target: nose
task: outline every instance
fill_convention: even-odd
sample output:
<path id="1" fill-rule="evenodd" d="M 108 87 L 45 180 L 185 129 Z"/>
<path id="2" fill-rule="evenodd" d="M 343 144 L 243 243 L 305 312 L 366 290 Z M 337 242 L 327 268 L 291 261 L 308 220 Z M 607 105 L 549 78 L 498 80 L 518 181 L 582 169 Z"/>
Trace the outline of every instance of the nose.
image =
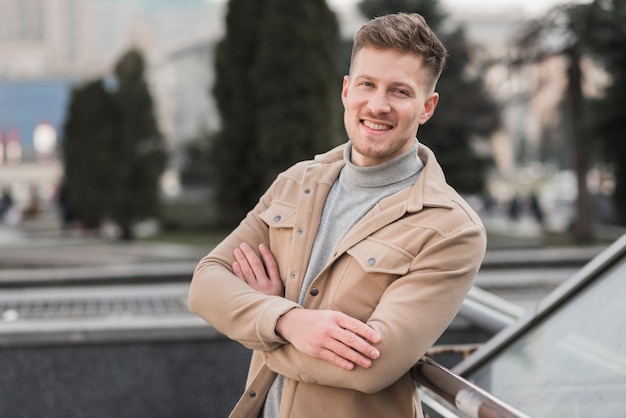
<path id="1" fill-rule="evenodd" d="M 367 104 L 368 109 L 375 114 L 388 113 L 391 109 L 386 92 L 382 90 L 375 90 L 370 97 Z"/>

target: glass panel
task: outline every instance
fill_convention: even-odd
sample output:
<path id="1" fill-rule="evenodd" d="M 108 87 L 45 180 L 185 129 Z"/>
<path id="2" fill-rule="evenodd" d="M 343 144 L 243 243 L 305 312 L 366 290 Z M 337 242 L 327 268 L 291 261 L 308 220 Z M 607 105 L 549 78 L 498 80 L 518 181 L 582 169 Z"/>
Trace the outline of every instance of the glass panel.
<path id="1" fill-rule="evenodd" d="M 517 341 L 472 374 L 468 379 L 511 405 L 533 417 L 567 418 L 588 417 L 611 417 L 624 416 L 626 409 L 626 259 L 622 259 L 559 309 L 520 337 Z"/>

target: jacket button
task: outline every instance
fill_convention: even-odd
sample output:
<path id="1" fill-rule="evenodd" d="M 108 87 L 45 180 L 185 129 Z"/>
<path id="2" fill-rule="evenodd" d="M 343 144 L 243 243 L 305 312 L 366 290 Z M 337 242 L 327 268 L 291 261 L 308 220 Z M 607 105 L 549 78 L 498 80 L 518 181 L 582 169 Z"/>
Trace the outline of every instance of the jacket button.
<path id="1" fill-rule="evenodd" d="M 304 192 L 306 194 L 310 194 L 311 192 L 311 190 L 309 189 L 305 189 Z"/>
<path id="2" fill-rule="evenodd" d="M 304 230 L 300 228 L 300 229 L 297 230 L 297 234 L 299 235 L 303 235 L 304 234 Z"/>
<path id="3" fill-rule="evenodd" d="M 274 222 L 279 222 L 281 220 L 281 216 L 279 215 L 277 215 L 273 218 Z"/>
<path id="4" fill-rule="evenodd" d="M 291 275 L 291 277 L 292 279 L 296 279 L 297 276 L 296 272 L 292 272 Z"/>
<path id="5" fill-rule="evenodd" d="M 249 394 L 249 395 L 251 398 L 255 398 L 256 397 L 256 393 L 255 391 L 251 391 Z"/>
<path id="6" fill-rule="evenodd" d="M 310 290 L 310 294 L 313 296 L 317 296 L 319 294 L 319 290 L 317 288 L 313 288 Z"/>
<path id="7" fill-rule="evenodd" d="M 376 262 L 375 258 L 370 258 L 367 260 L 367 264 L 370 266 L 372 266 L 376 264 Z"/>

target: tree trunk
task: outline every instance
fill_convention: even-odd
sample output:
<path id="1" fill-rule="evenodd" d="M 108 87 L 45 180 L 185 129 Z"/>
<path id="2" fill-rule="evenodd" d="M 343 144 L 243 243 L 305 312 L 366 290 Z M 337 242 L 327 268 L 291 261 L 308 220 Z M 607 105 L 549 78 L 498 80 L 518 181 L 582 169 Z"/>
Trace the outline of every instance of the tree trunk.
<path id="1" fill-rule="evenodd" d="M 573 227 L 573 236 L 576 242 L 583 243 L 592 241 L 594 237 L 593 228 L 593 217 L 590 192 L 587 187 L 588 157 L 590 152 L 585 145 L 586 136 L 584 126 L 582 104 L 583 97 L 582 92 L 582 74 L 580 64 L 580 52 L 578 46 L 575 44 L 565 52 L 571 61 L 568 70 L 568 92 L 567 92 L 571 122 L 571 134 L 573 145 L 571 149 L 572 164 L 576 174 L 578 195 L 576 203 L 576 214 Z"/>

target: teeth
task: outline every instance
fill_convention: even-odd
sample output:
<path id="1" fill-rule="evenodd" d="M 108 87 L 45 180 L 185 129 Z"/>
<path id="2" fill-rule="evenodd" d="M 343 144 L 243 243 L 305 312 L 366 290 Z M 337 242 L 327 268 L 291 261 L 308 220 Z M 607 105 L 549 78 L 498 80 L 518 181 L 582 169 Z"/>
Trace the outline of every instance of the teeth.
<path id="1" fill-rule="evenodd" d="M 363 121 L 364 125 L 371 129 L 378 130 L 388 130 L 392 128 L 388 125 L 381 124 L 377 124 L 372 122 L 367 121 Z"/>

